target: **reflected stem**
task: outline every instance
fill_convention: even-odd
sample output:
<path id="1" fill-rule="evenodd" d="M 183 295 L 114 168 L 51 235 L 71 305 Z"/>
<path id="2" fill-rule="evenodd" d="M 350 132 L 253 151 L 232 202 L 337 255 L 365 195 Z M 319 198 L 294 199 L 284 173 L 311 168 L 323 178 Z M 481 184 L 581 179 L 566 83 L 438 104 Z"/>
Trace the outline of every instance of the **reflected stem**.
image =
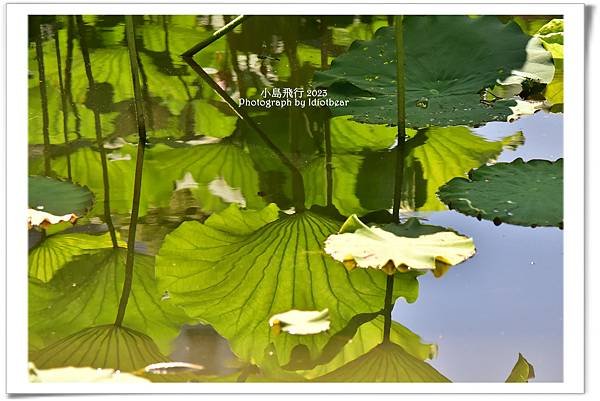
<path id="1" fill-rule="evenodd" d="M 104 216 L 110 235 L 113 248 L 118 248 L 118 243 L 110 209 L 110 190 L 108 172 L 108 167 L 106 153 L 104 148 L 100 115 L 98 110 L 95 107 L 93 111 L 97 145 L 99 150 L 103 175 L 104 203 Z M 90 92 L 95 91 L 95 83 L 91 66 L 91 62 L 86 38 L 84 34 L 85 26 L 81 15 L 76 15 L 76 19 L 79 35 L 79 42 L 82 55 Z"/>
<path id="2" fill-rule="evenodd" d="M 293 87 L 300 87 L 301 82 L 300 73 L 300 63 L 297 52 L 297 34 L 298 26 L 294 23 L 293 29 L 289 29 L 288 34 L 283 36 L 284 48 L 289 61 L 290 71 L 290 77 L 288 82 Z M 304 111 L 296 108 L 289 108 L 288 130 L 290 143 L 290 151 L 293 165 L 296 166 L 300 158 L 300 144 L 299 121 Z M 301 174 L 292 174 L 292 189 L 294 205 L 297 212 L 304 210 L 305 203 L 303 178 Z"/>
<path id="3" fill-rule="evenodd" d="M 144 103 L 144 98 L 142 88 L 140 85 L 140 71 L 138 63 L 138 55 L 136 47 L 134 21 L 131 15 L 126 15 L 126 31 L 133 84 L 135 101 L 135 110 L 138 129 L 138 144 L 137 149 L 131 217 L 129 226 L 127 244 L 127 253 L 125 267 L 125 277 L 117 315 L 115 322 L 115 326 L 121 326 L 123 321 L 132 285 L 133 277 L 133 266 L 135 254 L 135 242 L 141 192 L 143 169 L 144 156 L 147 137 L 146 133 Z"/>
<path id="4" fill-rule="evenodd" d="M 36 29 L 35 40 L 35 44 L 36 56 L 38 67 L 40 97 L 42 110 L 42 130 L 44 145 L 43 153 L 44 155 L 44 173 L 47 177 L 51 175 L 50 145 L 49 130 L 49 116 L 48 107 L 47 86 L 47 82 L 45 74 L 45 70 L 43 45 L 40 22 L 36 17 L 35 22 Z"/>
<path id="5" fill-rule="evenodd" d="M 395 177 L 393 209 L 393 217 L 395 222 L 399 222 L 399 214 L 402 197 L 402 184 L 404 172 L 405 144 L 406 135 L 405 130 L 405 82 L 404 53 L 403 26 L 403 16 L 394 16 L 396 51 L 396 80 L 397 102 L 397 139 L 396 154 Z"/>
<path id="6" fill-rule="evenodd" d="M 329 109 L 324 109 L 325 116 L 324 117 L 324 126 L 325 160 L 326 182 L 326 206 L 331 207 L 333 204 L 333 177 L 332 154 L 331 134 L 330 123 L 330 114 Z M 321 36 L 320 41 L 321 63 L 321 70 L 324 71 L 329 68 L 328 57 L 328 51 L 330 40 L 330 31 L 325 21 L 325 16 L 321 16 Z"/>
<path id="7" fill-rule="evenodd" d="M 230 55 L 232 69 L 236 73 L 237 77 L 241 77 L 243 74 L 241 69 L 239 63 L 237 52 L 235 45 L 235 41 L 231 40 L 232 38 L 228 35 L 227 42 L 228 48 Z M 241 97 L 246 97 L 247 93 L 247 89 L 245 83 L 239 78 L 237 83 L 239 92 Z M 224 20 L 229 23 L 228 17 Z"/>
<path id="8" fill-rule="evenodd" d="M 69 141 L 68 138 L 68 108 L 67 97 L 65 91 L 62 72 L 62 65 L 60 47 L 59 33 L 56 24 L 55 26 L 55 40 L 56 58 L 60 92 L 61 98 L 61 102 L 63 118 L 63 132 L 65 145 L 68 146 Z M 69 180 L 72 180 L 71 163 L 70 157 L 69 153 L 66 154 L 67 166 L 67 175 Z"/>
<path id="9" fill-rule="evenodd" d="M 301 174 L 296 166 L 270 139 L 254 121 L 229 95 L 229 94 L 214 81 L 193 58 L 194 55 L 231 31 L 236 27 L 250 17 L 245 15 L 240 15 L 215 32 L 208 38 L 200 42 L 182 54 L 182 59 L 216 92 L 231 108 L 241 120 L 257 133 L 262 140 L 277 156 L 290 171 L 292 176 L 292 189 L 295 209 L 298 212 L 305 210 L 305 196 L 303 179 Z"/>
<path id="10" fill-rule="evenodd" d="M 78 139 L 81 138 L 80 130 L 81 120 L 76 103 L 73 98 L 72 91 L 72 74 L 74 33 L 75 27 L 74 16 L 68 16 L 67 35 L 67 44 L 65 64 L 65 71 L 64 82 L 65 94 L 73 112 L 75 119 L 75 133 Z"/>
<path id="11" fill-rule="evenodd" d="M 385 302 L 383 312 L 384 316 L 384 320 L 383 339 L 382 343 L 390 343 L 390 337 L 392 318 L 392 311 L 394 306 L 393 299 L 393 295 L 394 275 L 387 275 L 386 287 Z"/>
<path id="12" fill-rule="evenodd" d="M 257 133 L 262 140 L 277 156 L 290 171 L 292 176 L 292 189 L 295 209 L 299 212 L 305 210 L 305 196 L 303 179 L 301 174 L 296 166 L 269 138 L 247 113 L 211 78 L 193 58 L 194 55 L 234 29 L 250 16 L 240 15 L 228 23 L 205 40 L 200 42 L 182 54 L 183 60 L 188 63 L 193 70 L 219 94 L 219 95 L 246 124 Z"/>
<path id="13" fill-rule="evenodd" d="M 278 157 L 282 162 L 291 172 L 293 182 L 297 185 L 293 185 L 293 197 L 295 204 L 296 211 L 300 211 L 304 210 L 305 199 L 303 179 L 301 174 L 297 167 L 290 160 L 271 140 L 245 111 L 214 81 L 212 79 L 192 57 L 184 57 L 184 59 L 197 74 L 226 102 L 241 120 L 245 122 L 248 126 L 256 132 L 262 140 Z"/>
<path id="14" fill-rule="evenodd" d="M 211 36 L 204 40 L 198 43 L 188 50 L 180 55 L 184 58 L 189 58 L 193 57 L 196 53 L 208 46 L 220 38 L 228 33 L 248 18 L 250 17 L 245 15 L 240 15 L 225 25 L 220 29 L 214 32 Z"/>
<path id="15" fill-rule="evenodd" d="M 326 206 L 333 206 L 333 177 L 332 154 L 331 135 L 329 115 L 328 117 L 327 115 L 324 126 L 325 150 L 325 157 L 326 179 Z"/>

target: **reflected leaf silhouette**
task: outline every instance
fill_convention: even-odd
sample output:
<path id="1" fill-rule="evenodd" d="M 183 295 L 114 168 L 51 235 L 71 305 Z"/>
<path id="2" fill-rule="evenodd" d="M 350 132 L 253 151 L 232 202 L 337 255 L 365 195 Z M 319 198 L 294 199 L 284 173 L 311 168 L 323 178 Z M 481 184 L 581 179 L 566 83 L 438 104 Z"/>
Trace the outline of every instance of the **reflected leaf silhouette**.
<path id="1" fill-rule="evenodd" d="M 90 367 L 100 369 L 111 369 L 129 372 L 142 368 L 153 363 L 168 361 L 168 358 L 161 354 L 158 348 L 151 338 L 140 332 L 128 328 L 111 325 L 89 327 L 31 354 L 30 358 L 40 369 L 45 369 L 70 366 L 77 367 Z"/>
<path id="2" fill-rule="evenodd" d="M 434 127 L 421 130 L 405 143 L 405 158 L 401 208 L 405 210 L 427 211 L 446 210 L 445 205 L 435 196 L 438 188 L 454 177 L 465 177 L 470 170 L 488 162 L 496 160 L 505 148 L 514 149 L 524 142 L 522 133 L 509 135 L 498 141 L 488 141 L 474 133 L 467 127 Z M 382 172 L 393 171 L 395 160 L 395 151 L 368 152 L 356 178 L 356 195 L 364 208 L 370 211 L 390 208 L 392 203 L 394 184 L 393 174 L 383 174 Z"/>
<path id="3" fill-rule="evenodd" d="M 392 343 L 382 343 L 364 355 L 352 361 L 332 372 L 314 379 L 313 381 L 322 382 L 449 382 L 451 381 L 427 363 L 416 358 L 407 352 L 399 345 Z"/>

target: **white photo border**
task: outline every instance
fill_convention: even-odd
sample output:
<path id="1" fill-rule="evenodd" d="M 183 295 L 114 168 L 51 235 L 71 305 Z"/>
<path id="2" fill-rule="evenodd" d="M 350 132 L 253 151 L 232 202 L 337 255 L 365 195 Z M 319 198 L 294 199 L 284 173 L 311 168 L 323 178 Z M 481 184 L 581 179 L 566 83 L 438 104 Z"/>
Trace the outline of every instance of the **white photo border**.
<path id="1" fill-rule="evenodd" d="M 332 2 L 325 4 L 309 3 L 206 3 L 202 4 L 98 3 L 6 3 L 6 61 L 6 99 L 6 165 L 11 167 L 6 173 L 7 228 L 12 228 L 6 239 L 6 314 L 6 373 L 7 393 L 14 394 L 172 393 L 497 393 L 583 393 L 584 387 L 584 127 L 584 5 L 579 3 L 560 4 L 524 3 L 443 3 L 397 4 L 387 2 L 363 4 Z M 563 15 L 565 20 L 564 109 L 564 208 L 563 309 L 564 338 L 563 383 L 558 383 L 344 383 L 182 383 L 122 384 L 94 383 L 30 383 L 28 373 L 27 326 L 28 317 L 27 302 L 27 232 L 22 228 L 26 217 L 28 153 L 27 134 L 28 110 L 27 91 L 27 62 L 28 15 L 43 15 L 95 14 L 100 15 L 152 14 L 159 15 L 195 14 L 306 15 L 377 15 L 410 14 L 465 15 L 469 14 L 492 15 Z"/>

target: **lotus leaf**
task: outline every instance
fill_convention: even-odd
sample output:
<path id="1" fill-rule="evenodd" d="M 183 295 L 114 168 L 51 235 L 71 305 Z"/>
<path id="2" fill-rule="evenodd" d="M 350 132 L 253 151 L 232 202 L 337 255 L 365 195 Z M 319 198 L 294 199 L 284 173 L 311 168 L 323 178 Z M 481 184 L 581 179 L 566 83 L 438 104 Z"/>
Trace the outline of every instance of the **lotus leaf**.
<path id="1" fill-rule="evenodd" d="M 510 112 L 509 107 L 515 103 L 509 100 L 499 100 L 489 104 L 482 103 L 480 93 L 484 89 L 495 85 L 498 80 L 503 80 L 523 65 L 526 59 L 526 46 L 529 39 L 515 22 L 504 24 L 494 16 L 471 18 L 464 16 L 408 16 L 404 18 L 406 126 L 417 128 L 436 125 L 481 125 L 491 121 L 503 121 Z M 352 115 L 355 120 L 366 123 L 379 124 L 397 124 L 396 90 L 396 58 L 394 28 L 385 27 L 378 30 L 371 41 L 355 41 L 347 52 L 334 60 L 329 70 L 316 73 L 313 82 L 314 86 L 328 87 L 331 98 L 351 99 L 349 106 L 333 109 L 334 115 Z"/>
<path id="2" fill-rule="evenodd" d="M 70 214 L 74 214 L 79 217 L 84 215 L 89 209 L 94 201 L 94 196 L 87 188 L 68 182 L 48 177 L 38 176 L 29 176 L 29 208 L 58 216 Z"/>
<path id="3" fill-rule="evenodd" d="M 519 352 L 518 359 L 509 376 L 506 380 L 507 383 L 525 383 L 534 378 L 535 378 L 534 368 Z"/>
<path id="4" fill-rule="evenodd" d="M 80 331 L 29 355 L 31 359 L 39 368 L 46 369 L 70 366 L 75 367 L 90 367 L 100 369 L 112 369 L 126 372 L 135 371 L 153 363 L 168 361 L 168 358 L 161 354 L 158 348 L 151 338 L 144 334 L 129 328 L 111 325 L 102 325 L 88 328 Z"/>
<path id="5" fill-rule="evenodd" d="M 125 273 L 126 249 L 103 248 L 95 253 L 78 257 L 61 268 L 49 283 L 42 285 L 36 285 L 37 281 L 30 282 L 29 291 L 30 303 L 29 328 L 30 334 L 44 339 L 45 345 L 93 325 L 101 325 L 114 322 L 121 295 Z M 190 321 L 183 311 L 175 306 L 168 300 L 160 300 L 164 293 L 157 290 L 154 275 L 154 259 L 137 253 L 134 263 L 132 288 L 124 318 L 124 325 L 130 328 L 150 335 L 164 353 L 170 353 L 170 342 L 178 335 L 181 325 Z"/>
<path id="6" fill-rule="evenodd" d="M 317 378 L 313 381 L 324 382 L 450 382 L 448 379 L 426 362 L 416 358 L 407 352 L 399 345 L 392 343 L 384 343 L 377 346 L 367 353 L 332 372 Z"/>
<path id="7" fill-rule="evenodd" d="M 112 244 L 109 233 L 98 235 L 93 235 L 81 233 L 67 233 L 54 235 L 47 237 L 38 245 L 29 252 L 29 275 L 38 279 L 44 282 L 48 282 L 58 270 L 76 258 L 82 255 L 93 253 L 99 249 L 112 247 Z"/>
<path id="8" fill-rule="evenodd" d="M 442 201 L 450 207 L 464 214 L 492 221 L 497 225 L 505 223 L 528 226 L 555 226 L 562 227 L 563 221 L 563 158 L 553 162 L 545 160 L 532 160 L 525 162 L 519 158 L 510 163 L 499 163 L 492 165 L 485 165 L 470 172 L 468 178 L 454 178 L 440 188 L 438 195 Z"/>
<path id="9" fill-rule="evenodd" d="M 223 211 L 212 215 L 203 224 L 196 222 L 185 222 L 166 237 L 157 257 L 157 274 L 161 290 L 168 290 L 173 302 L 183 307 L 190 315 L 211 325 L 230 342 L 232 350 L 244 361 L 253 361 L 260 367 L 264 360 L 264 350 L 272 342 L 281 365 L 287 364 L 294 349 L 304 349 L 312 360 L 331 336 L 342 328 L 357 314 L 380 311 L 385 293 L 385 277 L 377 272 L 364 270 L 350 273 L 341 265 L 322 253 L 322 244 L 326 237 L 338 230 L 340 223 L 309 211 L 278 217 L 278 210 L 273 204 L 260 211 L 241 211 L 234 204 Z M 272 316 L 291 310 L 321 311 L 328 308 L 331 324 L 329 331 L 307 336 L 275 335 L 267 323 Z M 415 274 L 398 275 L 394 287 L 394 297 L 404 296 L 410 303 L 416 299 L 418 285 Z"/>
<path id="10" fill-rule="evenodd" d="M 351 215 L 337 234 L 329 236 L 325 242 L 325 252 L 351 270 L 357 267 L 380 269 L 391 275 L 397 270 L 403 272 L 410 270 L 442 270 L 449 266 L 455 265 L 467 259 L 475 254 L 475 248 L 471 238 L 465 237 L 440 227 L 421 225 L 414 217 L 402 225 L 387 224 L 383 229 L 378 227 L 369 227 L 360 221 L 356 215 Z"/>

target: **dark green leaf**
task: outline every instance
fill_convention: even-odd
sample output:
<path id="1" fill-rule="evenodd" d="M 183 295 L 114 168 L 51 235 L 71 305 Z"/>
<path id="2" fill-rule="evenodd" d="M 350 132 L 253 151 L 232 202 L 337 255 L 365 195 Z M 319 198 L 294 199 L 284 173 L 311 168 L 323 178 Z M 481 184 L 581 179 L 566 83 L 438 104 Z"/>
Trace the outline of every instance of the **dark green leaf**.
<path id="1" fill-rule="evenodd" d="M 563 219 L 563 158 L 553 162 L 545 160 L 532 160 L 525 162 L 519 158 L 510 163 L 499 163 L 489 166 L 485 165 L 469 173 L 469 178 L 454 178 L 439 189 L 439 198 L 450 207 L 464 214 L 492 221 L 497 224 L 505 223 L 529 226 L 555 226 L 562 227 Z"/>
<path id="2" fill-rule="evenodd" d="M 41 176 L 29 176 L 29 208 L 55 215 L 64 215 L 73 213 L 80 217 L 85 214 L 94 202 L 94 197 L 90 190 L 84 187 L 65 181 L 58 180 L 53 178 Z"/>
<path id="3" fill-rule="evenodd" d="M 404 18 L 406 110 L 406 126 L 415 128 L 438 125 L 480 125 L 490 121 L 505 121 L 510 112 L 509 106 L 514 105 L 512 101 L 499 100 L 492 105 L 481 104 L 480 91 L 509 76 L 512 70 L 522 67 L 526 57 L 525 48 L 528 38 L 514 22 L 503 24 L 494 16 L 471 18 L 464 16 L 409 16 Z M 340 107 L 333 110 L 335 115 L 352 115 L 355 120 L 375 124 L 397 124 L 396 89 L 396 58 L 394 28 L 385 27 L 378 30 L 371 41 L 355 41 L 347 52 L 335 59 L 329 70 L 315 74 L 314 86 L 329 87 L 331 98 L 350 99 L 349 107 Z"/>

